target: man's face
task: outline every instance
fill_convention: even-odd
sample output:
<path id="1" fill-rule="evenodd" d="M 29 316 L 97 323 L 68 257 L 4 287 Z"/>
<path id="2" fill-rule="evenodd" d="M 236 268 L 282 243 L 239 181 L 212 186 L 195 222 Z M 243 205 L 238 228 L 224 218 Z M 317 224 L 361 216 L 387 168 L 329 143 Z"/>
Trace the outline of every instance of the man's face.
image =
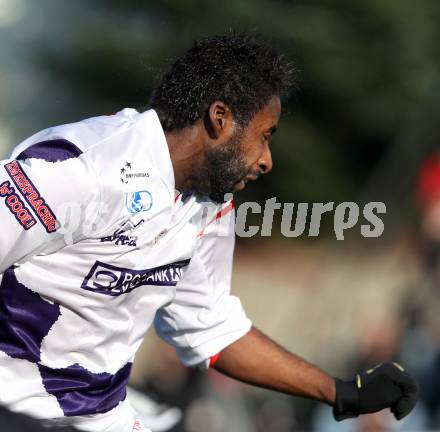
<path id="1" fill-rule="evenodd" d="M 232 136 L 222 143 L 205 151 L 204 166 L 202 172 L 196 173 L 197 180 L 194 184 L 195 188 L 200 192 L 208 194 L 215 202 L 224 202 L 225 194 L 242 190 L 249 180 L 255 180 L 262 174 L 270 172 L 272 168 L 272 160 L 269 145 L 270 139 L 277 127 L 281 111 L 280 97 L 274 96 L 264 108 L 255 115 L 246 128 L 234 130 Z"/>

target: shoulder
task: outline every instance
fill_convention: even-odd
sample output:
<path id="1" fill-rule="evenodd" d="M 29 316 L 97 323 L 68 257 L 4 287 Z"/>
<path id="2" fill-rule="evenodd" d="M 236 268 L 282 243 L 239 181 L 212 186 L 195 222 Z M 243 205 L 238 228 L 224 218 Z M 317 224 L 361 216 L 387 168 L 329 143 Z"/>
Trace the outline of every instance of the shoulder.
<path id="1" fill-rule="evenodd" d="M 45 143 L 46 147 L 50 146 L 56 150 L 60 147 L 65 148 L 75 146 L 77 152 L 86 153 L 91 149 L 96 147 L 100 148 L 102 144 L 110 140 L 116 140 L 118 136 L 123 140 L 125 134 L 135 127 L 138 122 L 137 118 L 140 114 L 135 110 L 130 108 L 126 108 L 118 112 L 110 115 L 105 115 L 88 118 L 77 122 L 60 125 L 48 128 L 34 134 L 15 147 L 12 153 L 13 158 L 17 157 L 20 153 L 30 147 L 34 147 L 41 143 Z"/>

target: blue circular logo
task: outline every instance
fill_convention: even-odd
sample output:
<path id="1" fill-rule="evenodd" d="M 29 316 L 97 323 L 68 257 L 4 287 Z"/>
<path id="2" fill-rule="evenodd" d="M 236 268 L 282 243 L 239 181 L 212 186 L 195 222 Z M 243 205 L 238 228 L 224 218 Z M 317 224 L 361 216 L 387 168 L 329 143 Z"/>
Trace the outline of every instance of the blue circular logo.
<path id="1" fill-rule="evenodd" d="M 128 192 L 125 193 L 125 203 L 127 210 L 131 213 L 137 213 L 147 211 L 151 209 L 153 202 L 152 196 L 150 192 L 146 190 L 140 190 L 142 191 Z"/>

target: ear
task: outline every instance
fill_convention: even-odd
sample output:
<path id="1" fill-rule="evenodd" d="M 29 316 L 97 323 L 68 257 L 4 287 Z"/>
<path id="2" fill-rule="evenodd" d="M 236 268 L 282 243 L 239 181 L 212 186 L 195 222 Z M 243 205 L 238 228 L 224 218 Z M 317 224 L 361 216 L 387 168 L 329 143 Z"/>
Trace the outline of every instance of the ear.
<path id="1" fill-rule="evenodd" d="M 230 134 L 233 127 L 233 116 L 231 111 L 228 106 L 224 103 L 220 101 L 214 101 L 210 106 L 207 113 L 205 125 L 207 129 L 210 136 L 215 139 L 225 134 L 228 135 Z"/>

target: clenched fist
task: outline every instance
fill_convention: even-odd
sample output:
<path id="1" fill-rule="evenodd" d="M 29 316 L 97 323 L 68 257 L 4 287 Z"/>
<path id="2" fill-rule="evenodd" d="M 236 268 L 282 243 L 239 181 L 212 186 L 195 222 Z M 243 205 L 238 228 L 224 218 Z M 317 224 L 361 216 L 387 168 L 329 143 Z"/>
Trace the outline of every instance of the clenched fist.
<path id="1" fill-rule="evenodd" d="M 376 412 L 389 407 L 396 419 L 399 420 L 406 416 L 414 407 L 416 403 L 418 394 L 418 388 L 417 384 L 410 374 L 405 371 L 403 367 L 396 363 L 383 363 L 371 369 L 356 375 L 352 381 L 343 381 L 336 378 L 336 400 L 333 412 L 335 419 L 339 421 L 364 414 Z"/>

